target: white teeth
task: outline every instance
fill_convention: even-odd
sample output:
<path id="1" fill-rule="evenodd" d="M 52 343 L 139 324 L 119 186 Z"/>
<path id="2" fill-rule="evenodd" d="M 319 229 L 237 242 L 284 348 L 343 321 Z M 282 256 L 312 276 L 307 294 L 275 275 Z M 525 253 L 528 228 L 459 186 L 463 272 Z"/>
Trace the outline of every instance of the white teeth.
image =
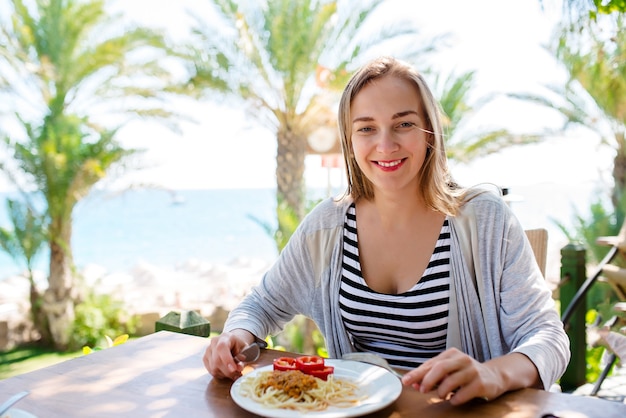
<path id="1" fill-rule="evenodd" d="M 401 162 L 401 160 L 395 160 L 397 161 L 389 162 L 378 162 L 379 165 L 383 167 L 393 167 L 399 165 Z"/>

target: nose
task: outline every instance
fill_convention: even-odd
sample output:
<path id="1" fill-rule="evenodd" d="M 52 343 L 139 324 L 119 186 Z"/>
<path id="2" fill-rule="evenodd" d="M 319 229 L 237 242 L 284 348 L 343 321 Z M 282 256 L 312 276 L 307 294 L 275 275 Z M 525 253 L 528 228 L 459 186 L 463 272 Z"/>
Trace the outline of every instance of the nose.
<path id="1" fill-rule="evenodd" d="M 378 139 L 377 144 L 377 148 L 376 146 L 377 151 L 383 154 L 389 154 L 397 150 L 399 146 L 394 135 L 392 131 L 386 130 L 381 130 Z"/>

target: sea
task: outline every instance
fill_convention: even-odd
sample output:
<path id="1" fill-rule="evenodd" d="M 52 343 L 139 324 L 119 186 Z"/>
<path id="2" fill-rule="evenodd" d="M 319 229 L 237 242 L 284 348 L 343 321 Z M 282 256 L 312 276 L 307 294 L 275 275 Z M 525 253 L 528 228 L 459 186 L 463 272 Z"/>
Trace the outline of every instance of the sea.
<path id="1" fill-rule="evenodd" d="M 277 251 L 272 238 L 263 227 L 264 223 L 272 227 L 276 225 L 275 204 L 275 193 L 274 189 L 244 189 L 186 190 L 145 189 L 119 192 L 95 191 L 80 202 L 75 209 L 73 217 L 72 247 L 75 263 L 79 269 L 91 264 L 103 267 L 110 272 L 126 271 L 142 261 L 160 267 L 171 267 L 192 259 L 203 260 L 219 263 L 228 263 L 240 257 L 256 258 L 268 261 L 276 259 Z M 17 264 L 5 253 L 0 253 L 0 279 L 21 273 L 25 266 Z M 48 252 L 42 252 L 35 265 L 37 270 L 48 271 Z M 0 209 L 0 225 L 10 227 L 6 204 L 1 204 Z M 3 202 L 12 195 L 5 193 L 0 196 Z"/>
<path id="2" fill-rule="evenodd" d="M 276 259 L 278 252 L 272 238 L 263 225 L 274 228 L 276 224 L 276 207 L 275 189 L 224 189 L 190 190 L 138 189 L 121 192 L 95 190 L 77 205 L 73 218 L 72 248 L 76 265 L 79 269 L 95 264 L 110 273 L 129 271 L 139 263 L 147 263 L 159 267 L 171 268 L 191 260 L 227 264 L 243 258 L 271 262 Z M 571 225 L 577 214 L 587 214 L 590 201 L 599 195 L 598 185 L 592 182 L 572 185 L 545 183 L 509 187 L 510 206 L 525 228 L 545 227 L 549 232 L 549 260 L 560 257 L 558 252 L 567 242 L 557 223 Z M 0 251 L 0 280 L 20 274 L 25 270 L 25 266 L 12 260 L 6 253 Z M 14 195 L 0 192 L 0 226 L 11 228 L 5 202 Z M 329 191 L 321 188 L 308 190 L 308 199 L 319 199 L 329 194 L 336 195 L 340 190 Z M 36 261 L 35 269 L 48 274 L 48 258 L 46 249 Z"/>

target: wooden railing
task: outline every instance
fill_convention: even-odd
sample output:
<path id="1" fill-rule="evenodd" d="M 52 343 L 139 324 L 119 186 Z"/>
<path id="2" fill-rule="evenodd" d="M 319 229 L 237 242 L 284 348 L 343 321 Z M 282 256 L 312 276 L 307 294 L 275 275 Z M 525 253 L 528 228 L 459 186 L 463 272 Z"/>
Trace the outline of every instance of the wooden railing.
<path id="1" fill-rule="evenodd" d="M 626 301 L 626 268 L 621 267 L 618 262 L 619 258 L 626 260 L 626 223 L 623 224 L 617 236 L 601 237 L 596 240 L 598 244 L 610 247 L 608 252 L 589 276 L 586 276 L 586 252 L 583 246 L 571 244 L 563 248 L 561 252 L 561 275 L 560 298 L 562 309 L 562 320 L 570 340 L 572 355 L 571 361 L 561 381 L 561 385 L 564 390 L 573 389 L 585 383 L 587 342 L 586 337 L 586 329 L 587 295 L 595 283 L 599 281 L 607 282 L 621 301 Z M 618 358 L 615 353 L 611 353 L 609 361 L 601 372 L 591 392 L 592 396 L 596 395 L 612 367 Z M 623 302 L 615 304 L 614 308 L 616 312 L 623 311 L 626 306 Z M 616 322 L 613 317 L 607 324 Z"/>

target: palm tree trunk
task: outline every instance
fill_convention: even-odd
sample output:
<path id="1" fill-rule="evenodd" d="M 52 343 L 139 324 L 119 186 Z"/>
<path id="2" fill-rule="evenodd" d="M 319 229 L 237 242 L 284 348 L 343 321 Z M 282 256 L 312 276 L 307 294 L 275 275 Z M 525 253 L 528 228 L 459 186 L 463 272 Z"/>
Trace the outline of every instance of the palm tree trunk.
<path id="1" fill-rule="evenodd" d="M 30 290 L 29 294 L 30 298 L 31 314 L 34 329 L 40 335 L 39 343 L 44 346 L 49 346 L 52 342 L 52 338 L 48 324 L 47 316 L 46 315 L 42 308 L 42 295 L 40 294 L 34 281 L 32 270 L 29 267 L 29 274 Z"/>
<path id="2" fill-rule="evenodd" d="M 289 127 L 282 127 L 277 134 L 277 165 L 276 169 L 277 185 L 277 200 L 284 199 L 294 211 L 300 220 L 304 217 L 304 198 L 305 182 L 304 177 L 306 146 L 306 139 L 302 135 L 298 135 L 294 130 Z"/>
<path id="3" fill-rule="evenodd" d="M 616 134 L 616 143 L 617 143 L 613 169 L 614 186 L 612 196 L 612 202 L 616 211 L 623 210 L 620 205 L 622 194 L 626 192 L 626 140 L 623 132 L 621 132 Z"/>
<path id="4" fill-rule="evenodd" d="M 46 314 L 54 347 L 58 350 L 63 350 L 67 349 L 75 316 L 74 305 L 75 293 L 72 270 L 72 259 L 70 247 L 70 232 L 51 237 L 50 244 L 50 274 L 48 280 L 48 288 L 44 294 L 44 300 L 43 308 Z"/>

